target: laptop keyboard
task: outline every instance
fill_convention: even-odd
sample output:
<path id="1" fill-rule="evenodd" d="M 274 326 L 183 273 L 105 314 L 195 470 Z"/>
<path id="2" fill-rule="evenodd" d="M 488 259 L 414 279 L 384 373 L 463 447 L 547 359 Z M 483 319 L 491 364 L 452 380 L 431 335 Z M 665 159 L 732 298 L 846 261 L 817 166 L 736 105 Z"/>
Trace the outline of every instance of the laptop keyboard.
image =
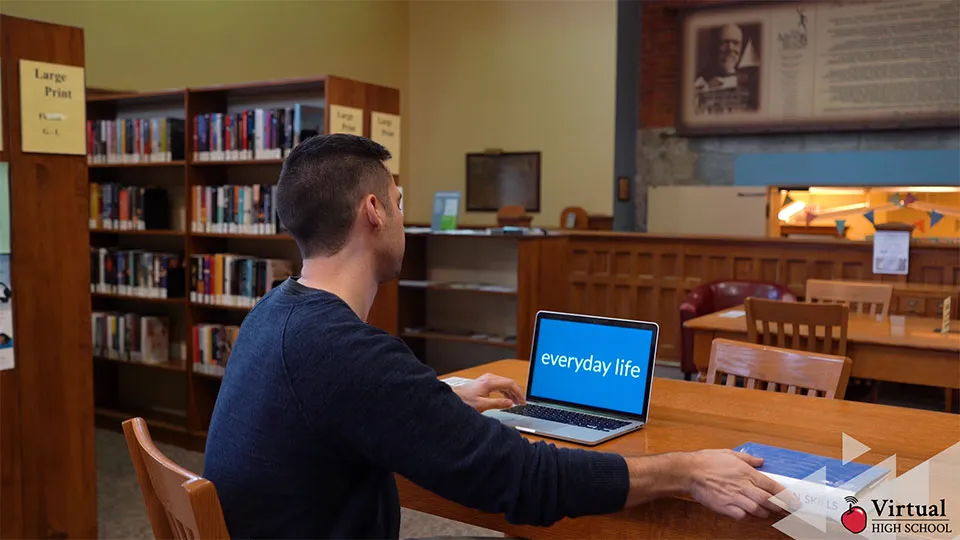
<path id="1" fill-rule="evenodd" d="M 530 404 L 513 407 L 504 411 L 510 413 L 528 417 L 537 418 L 570 425 L 605 431 L 614 430 L 630 424 L 627 422 L 610 418 L 592 415 L 550 407 L 546 407 Z"/>

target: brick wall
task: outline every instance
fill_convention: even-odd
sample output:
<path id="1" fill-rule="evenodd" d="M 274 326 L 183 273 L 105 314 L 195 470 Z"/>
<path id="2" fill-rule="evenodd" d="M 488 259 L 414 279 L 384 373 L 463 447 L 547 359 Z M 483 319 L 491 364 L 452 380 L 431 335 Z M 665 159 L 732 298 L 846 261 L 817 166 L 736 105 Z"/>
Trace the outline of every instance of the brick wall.
<path id="1" fill-rule="evenodd" d="M 647 0 L 643 3 L 641 24 L 640 99 L 639 124 L 641 128 L 674 126 L 676 117 L 678 65 L 679 57 L 680 15 L 683 8 L 707 4 L 736 3 L 729 0 Z"/>

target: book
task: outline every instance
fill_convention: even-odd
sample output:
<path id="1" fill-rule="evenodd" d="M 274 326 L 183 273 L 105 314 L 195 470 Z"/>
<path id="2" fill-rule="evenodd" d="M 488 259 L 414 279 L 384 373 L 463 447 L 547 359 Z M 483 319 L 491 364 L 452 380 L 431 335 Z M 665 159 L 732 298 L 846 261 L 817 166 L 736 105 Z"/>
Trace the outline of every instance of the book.
<path id="1" fill-rule="evenodd" d="M 125 250 L 101 247 L 90 247 L 91 274 L 90 279 L 90 290 L 94 293 L 155 298 L 179 298 L 184 296 L 184 274 L 180 254 L 154 252 L 139 250 Z"/>
<path id="2" fill-rule="evenodd" d="M 290 261 L 279 259 L 269 259 L 225 253 L 191 255 L 190 294 L 190 302 L 237 307 L 252 307 L 268 292 L 284 280 L 293 275 L 293 265 Z"/>
<path id="3" fill-rule="evenodd" d="M 266 109 L 260 108 L 230 113 L 206 113 L 194 115 L 192 149 L 193 161 L 273 160 L 284 158 L 302 141 L 312 136 L 323 133 L 325 111 L 323 107 L 295 104 L 288 107 Z"/>
<path id="4" fill-rule="evenodd" d="M 185 123 L 183 119 L 173 118 L 122 118 L 113 120 L 87 120 L 87 152 L 89 164 L 110 164 L 157 163 L 183 160 L 185 147 L 184 134 Z"/>
<path id="5" fill-rule="evenodd" d="M 849 506 L 846 497 L 857 497 L 886 478 L 890 471 L 884 468 L 851 462 L 844 464 L 842 460 L 753 442 L 748 442 L 735 448 L 734 451 L 741 452 L 764 459 L 764 464 L 758 470 L 773 479 L 792 492 L 800 501 L 803 506 L 800 510 L 823 515 L 839 520 L 841 515 Z"/>
<path id="6" fill-rule="evenodd" d="M 131 186 L 114 183 L 90 183 L 90 197 L 89 226 L 93 229 L 122 230 L 164 230 L 170 228 L 170 205 L 167 191 L 161 188 L 145 186 Z"/>
<path id="7" fill-rule="evenodd" d="M 239 333 L 239 326 L 233 325 L 205 324 L 198 324 L 193 327 L 193 364 L 192 368 L 194 372 L 222 376 L 228 363 L 231 351 Z"/>
<path id="8" fill-rule="evenodd" d="M 171 358 L 170 352 L 169 321 L 162 317 L 141 315 L 136 313 L 104 312 L 94 311 L 91 318 L 93 351 L 94 356 L 124 361 L 152 364 L 162 364 L 170 362 Z"/>
<path id="9" fill-rule="evenodd" d="M 276 235 L 281 229 L 275 210 L 275 186 L 264 184 L 249 185 L 193 186 L 193 206 L 191 210 L 191 231 L 201 233 L 264 235 Z"/>

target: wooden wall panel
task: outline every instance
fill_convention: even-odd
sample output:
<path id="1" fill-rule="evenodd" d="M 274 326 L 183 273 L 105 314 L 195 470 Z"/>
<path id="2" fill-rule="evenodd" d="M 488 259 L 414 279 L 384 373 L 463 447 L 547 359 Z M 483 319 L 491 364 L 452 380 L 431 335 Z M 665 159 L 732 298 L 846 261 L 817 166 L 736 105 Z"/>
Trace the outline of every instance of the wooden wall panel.
<path id="1" fill-rule="evenodd" d="M 894 276 L 873 276 L 871 263 L 872 245 L 864 242 L 686 237 L 668 237 L 640 234 L 576 232 L 569 235 L 567 254 L 569 267 L 567 286 L 569 291 L 567 309 L 574 312 L 655 321 L 662 327 L 658 355 L 662 358 L 679 358 L 679 306 L 691 289 L 703 283 L 731 279 L 772 282 L 788 286 L 796 294 L 803 296 L 806 280 L 810 278 L 887 281 L 960 286 L 960 247 L 941 245 L 914 246 L 911 251 L 911 274 L 905 278 Z"/>
<path id="2" fill-rule="evenodd" d="M 94 452 L 93 370 L 90 326 L 89 253 L 86 156 L 26 154 L 21 149 L 19 58 L 76 66 L 84 66 L 84 30 L 0 15 L 2 49 L 5 149 L 10 168 L 11 234 L 11 271 L 17 364 L 14 373 L 17 391 L 0 395 L 4 412 L 13 399 L 19 403 L 19 425 L 13 445 L 20 447 L 20 492 L 4 493 L 2 527 L 0 537 L 55 538 L 92 538 L 97 536 L 96 479 Z M 9 504 L 19 505 L 20 525 L 9 518 Z M 10 389 L 10 374 L 4 374 L 3 389 Z M 4 422 L 2 439 L 8 438 L 8 423 Z"/>

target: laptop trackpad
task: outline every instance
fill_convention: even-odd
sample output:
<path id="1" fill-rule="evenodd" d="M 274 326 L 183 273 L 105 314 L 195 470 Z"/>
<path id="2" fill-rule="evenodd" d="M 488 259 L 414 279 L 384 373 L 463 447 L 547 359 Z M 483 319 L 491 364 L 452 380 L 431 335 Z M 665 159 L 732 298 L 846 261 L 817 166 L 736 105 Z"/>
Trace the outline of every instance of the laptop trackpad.
<path id="1" fill-rule="evenodd" d="M 561 423 L 543 419 L 534 418 L 498 411 L 486 411 L 486 415 L 491 416 L 508 426 L 525 430 L 531 430 L 540 434 L 549 434 L 562 437 L 580 438 L 587 440 L 595 440 L 603 437 L 606 432 Z"/>

